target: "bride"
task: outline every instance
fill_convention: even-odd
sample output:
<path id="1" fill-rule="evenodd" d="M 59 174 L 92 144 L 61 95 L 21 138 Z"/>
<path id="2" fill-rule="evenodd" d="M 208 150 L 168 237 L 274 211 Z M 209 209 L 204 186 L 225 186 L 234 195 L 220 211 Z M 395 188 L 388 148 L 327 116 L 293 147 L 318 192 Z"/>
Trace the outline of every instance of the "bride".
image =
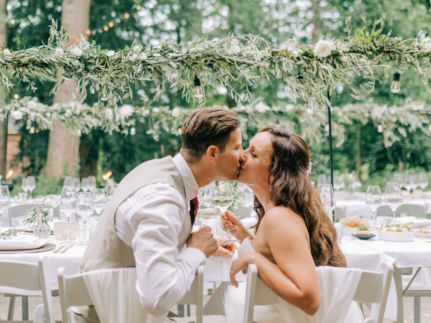
<path id="1" fill-rule="evenodd" d="M 314 315 L 320 307 L 320 291 L 318 278 L 315 267 L 320 266 L 346 267 L 346 261 L 336 241 L 336 230 L 322 208 L 320 197 L 317 190 L 313 189 L 308 173 L 311 164 L 308 145 L 300 136 L 274 126 L 267 126 L 259 131 L 250 142 L 249 148 L 242 153 L 240 171 L 237 181 L 248 185 L 255 192 L 254 208 L 258 216 L 258 221 L 255 227 L 256 233 L 254 237 L 234 214 L 229 211 L 221 215 L 221 228 L 227 230 L 242 242 L 238 254 L 239 258 L 232 263 L 230 277 L 232 285 L 222 284 L 222 300 L 219 300 L 219 306 L 223 306 L 228 322 L 242 322 L 245 294 L 245 283 L 238 283 L 234 276 L 241 271 L 245 273 L 249 264 L 256 264 L 260 278 L 274 293 L 289 303 L 299 308 L 309 315 Z M 346 322 L 361 322 L 361 315 L 358 305 L 354 303 L 350 308 Z M 263 321 L 282 322 L 281 315 L 274 305 L 269 311 Z M 256 313 L 256 319 L 260 316 Z"/>

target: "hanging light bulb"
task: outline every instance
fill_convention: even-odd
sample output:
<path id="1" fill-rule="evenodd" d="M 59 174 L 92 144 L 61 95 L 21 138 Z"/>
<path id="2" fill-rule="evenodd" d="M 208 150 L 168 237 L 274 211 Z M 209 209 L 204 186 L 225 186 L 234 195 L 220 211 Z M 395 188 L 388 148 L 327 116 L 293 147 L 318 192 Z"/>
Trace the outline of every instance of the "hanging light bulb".
<path id="1" fill-rule="evenodd" d="M 32 124 L 29 131 L 30 134 L 34 134 L 35 132 L 35 128 Z"/>
<path id="2" fill-rule="evenodd" d="M 105 31 L 108 31 L 109 27 L 105 25 L 103 28 Z"/>
<path id="3" fill-rule="evenodd" d="M 130 129 L 130 135 L 135 135 L 136 134 L 136 130 L 134 126 L 133 125 Z"/>
<path id="4" fill-rule="evenodd" d="M 141 6 L 139 4 L 136 8 L 137 10 L 141 10 Z"/>
<path id="5" fill-rule="evenodd" d="M 395 72 L 393 76 L 393 81 L 391 85 L 391 92 L 394 93 L 398 93 L 400 90 L 400 78 L 401 74 L 399 72 Z"/>
<path id="6" fill-rule="evenodd" d="M 178 132 L 181 136 L 182 132 L 182 129 L 180 128 L 179 127 Z"/>
<path id="7" fill-rule="evenodd" d="M 91 31 L 87 29 L 86 32 L 87 35 L 90 35 L 91 33 Z"/>
<path id="8" fill-rule="evenodd" d="M 104 101 L 106 101 L 110 98 L 106 97 L 106 94 L 105 93 L 102 89 L 102 96 L 101 100 Z"/>
<path id="9" fill-rule="evenodd" d="M 195 98 L 199 99 L 203 97 L 203 93 L 201 88 L 201 84 L 200 80 L 196 74 L 194 77 L 194 94 Z"/>
<path id="10" fill-rule="evenodd" d="M 130 17 L 129 13 L 125 13 L 124 17 L 126 18 L 124 19 L 128 19 Z"/>
<path id="11" fill-rule="evenodd" d="M 17 94 L 15 94 L 14 97 L 15 99 L 19 99 L 19 95 Z"/>
<path id="12" fill-rule="evenodd" d="M 112 22 L 109 22 L 108 26 L 112 28 L 114 25 L 115 24 L 111 21 Z"/>
<path id="13" fill-rule="evenodd" d="M 82 134 L 81 129 L 77 129 L 77 136 L 81 137 Z"/>
<path id="14" fill-rule="evenodd" d="M 325 131 L 328 132 L 329 132 L 329 124 L 326 124 L 325 127 Z"/>
<path id="15" fill-rule="evenodd" d="M 383 126 L 381 122 L 379 122 L 378 127 L 378 133 L 382 133 L 383 131 Z"/>

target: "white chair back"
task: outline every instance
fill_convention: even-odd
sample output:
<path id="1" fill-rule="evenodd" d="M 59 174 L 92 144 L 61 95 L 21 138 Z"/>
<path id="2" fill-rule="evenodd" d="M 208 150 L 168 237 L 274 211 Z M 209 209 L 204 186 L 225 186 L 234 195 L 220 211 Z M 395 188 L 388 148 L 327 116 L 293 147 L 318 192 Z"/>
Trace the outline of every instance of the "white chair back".
<path id="1" fill-rule="evenodd" d="M 68 310 L 71 306 L 87 306 L 94 305 L 94 302 L 91 297 L 84 278 L 87 273 L 67 277 L 65 276 L 63 266 L 58 271 L 59 292 L 62 317 L 63 323 L 71 322 Z M 190 290 L 178 304 L 191 304 L 196 305 L 196 323 L 203 323 L 203 279 L 204 267 L 202 264 L 198 269 L 196 277 L 191 286 Z M 130 302 L 124 299 L 116 304 L 119 306 L 127 306 Z M 142 323 L 141 319 L 138 323 Z M 130 323 L 136 323 L 134 322 L 127 322 Z"/>
<path id="2" fill-rule="evenodd" d="M 365 320 L 364 323 L 382 323 L 388 294 L 393 272 L 393 269 L 389 264 L 383 263 L 380 272 L 373 272 L 363 271 L 357 288 L 352 300 L 362 303 L 371 303 L 371 310 L 370 317 Z M 251 264 L 248 266 L 247 281 L 247 285 L 244 320 L 244 323 L 253 323 L 254 306 L 264 305 L 279 304 L 278 296 L 267 287 L 258 277 L 258 271 L 255 265 Z M 335 268 L 338 270 L 353 270 L 348 268 Z M 340 285 L 346 282 L 340 281 Z"/>
<path id="3" fill-rule="evenodd" d="M 371 218 L 373 214 L 371 207 L 368 205 L 356 205 L 354 206 L 346 206 L 345 215 L 346 216 L 348 216 L 357 215 L 362 217 Z"/>
<path id="4" fill-rule="evenodd" d="M 16 205 L 9 208 L 9 221 L 10 227 L 18 227 L 19 225 L 19 221 L 25 219 L 26 215 L 25 213 L 29 210 L 34 207 L 34 203 L 28 203 L 30 204 L 26 204 Z"/>
<path id="5" fill-rule="evenodd" d="M 422 205 L 414 204 L 403 204 L 399 207 L 397 208 L 396 213 L 397 214 L 403 214 L 419 216 L 425 216 L 427 213 L 427 205 L 426 203 Z"/>
<path id="6" fill-rule="evenodd" d="M 55 323 L 53 305 L 51 291 L 48 287 L 49 279 L 45 268 L 47 268 L 47 257 L 40 257 L 37 264 L 22 262 L 18 262 L 0 261 L 0 286 L 11 287 L 31 291 L 42 291 L 43 304 L 44 308 L 45 322 L 50 323 Z"/>
<path id="7" fill-rule="evenodd" d="M 392 209 L 388 206 L 386 205 L 382 205 L 378 207 L 376 211 L 376 216 L 391 216 L 392 218 L 393 214 Z"/>
<path id="8" fill-rule="evenodd" d="M 335 220 L 340 220 L 344 218 L 345 217 L 346 207 L 344 206 L 336 206 L 334 210 L 334 216 Z"/>

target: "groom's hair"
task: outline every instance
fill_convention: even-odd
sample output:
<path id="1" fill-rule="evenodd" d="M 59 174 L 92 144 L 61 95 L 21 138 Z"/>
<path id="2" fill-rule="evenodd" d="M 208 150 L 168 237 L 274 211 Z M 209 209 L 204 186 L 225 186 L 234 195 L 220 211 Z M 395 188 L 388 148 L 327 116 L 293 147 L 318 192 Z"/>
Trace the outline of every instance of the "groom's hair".
<path id="1" fill-rule="evenodd" d="M 192 162 L 198 161 L 207 150 L 209 146 L 214 145 L 218 147 L 223 153 L 226 145 L 229 140 L 231 132 L 240 127 L 240 122 L 236 114 L 226 108 L 218 107 L 214 108 L 202 108 L 195 111 L 189 116 L 183 125 L 181 133 L 182 135 L 182 146 L 181 150 L 187 153 L 192 158 Z"/>

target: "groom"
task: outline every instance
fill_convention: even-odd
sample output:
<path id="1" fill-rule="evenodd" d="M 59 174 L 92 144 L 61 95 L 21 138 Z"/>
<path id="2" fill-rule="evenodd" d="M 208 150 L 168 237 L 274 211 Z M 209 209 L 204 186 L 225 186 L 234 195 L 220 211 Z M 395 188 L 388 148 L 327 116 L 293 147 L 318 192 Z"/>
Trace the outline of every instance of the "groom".
<path id="1" fill-rule="evenodd" d="M 88 271 L 111 268 L 136 267 L 138 280 L 137 289 L 142 306 L 152 315 L 161 316 L 168 312 L 185 294 L 189 289 L 199 265 L 219 249 L 209 227 L 205 227 L 191 234 L 192 226 L 197 212 L 198 204 L 197 198 L 198 190 L 216 180 L 232 181 L 237 178 L 242 139 L 240 129 L 240 121 L 234 113 L 224 108 L 201 108 L 192 113 L 182 126 L 182 147 L 180 153 L 173 158 L 169 156 L 164 158 L 145 162 L 135 168 L 120 182 L 102 215 L 93 233 L 83 258 L 83 271 Z M 96 312 L 91 310 L 85 315 L 90 321 L 93 314 L 98 321 Z"/>

